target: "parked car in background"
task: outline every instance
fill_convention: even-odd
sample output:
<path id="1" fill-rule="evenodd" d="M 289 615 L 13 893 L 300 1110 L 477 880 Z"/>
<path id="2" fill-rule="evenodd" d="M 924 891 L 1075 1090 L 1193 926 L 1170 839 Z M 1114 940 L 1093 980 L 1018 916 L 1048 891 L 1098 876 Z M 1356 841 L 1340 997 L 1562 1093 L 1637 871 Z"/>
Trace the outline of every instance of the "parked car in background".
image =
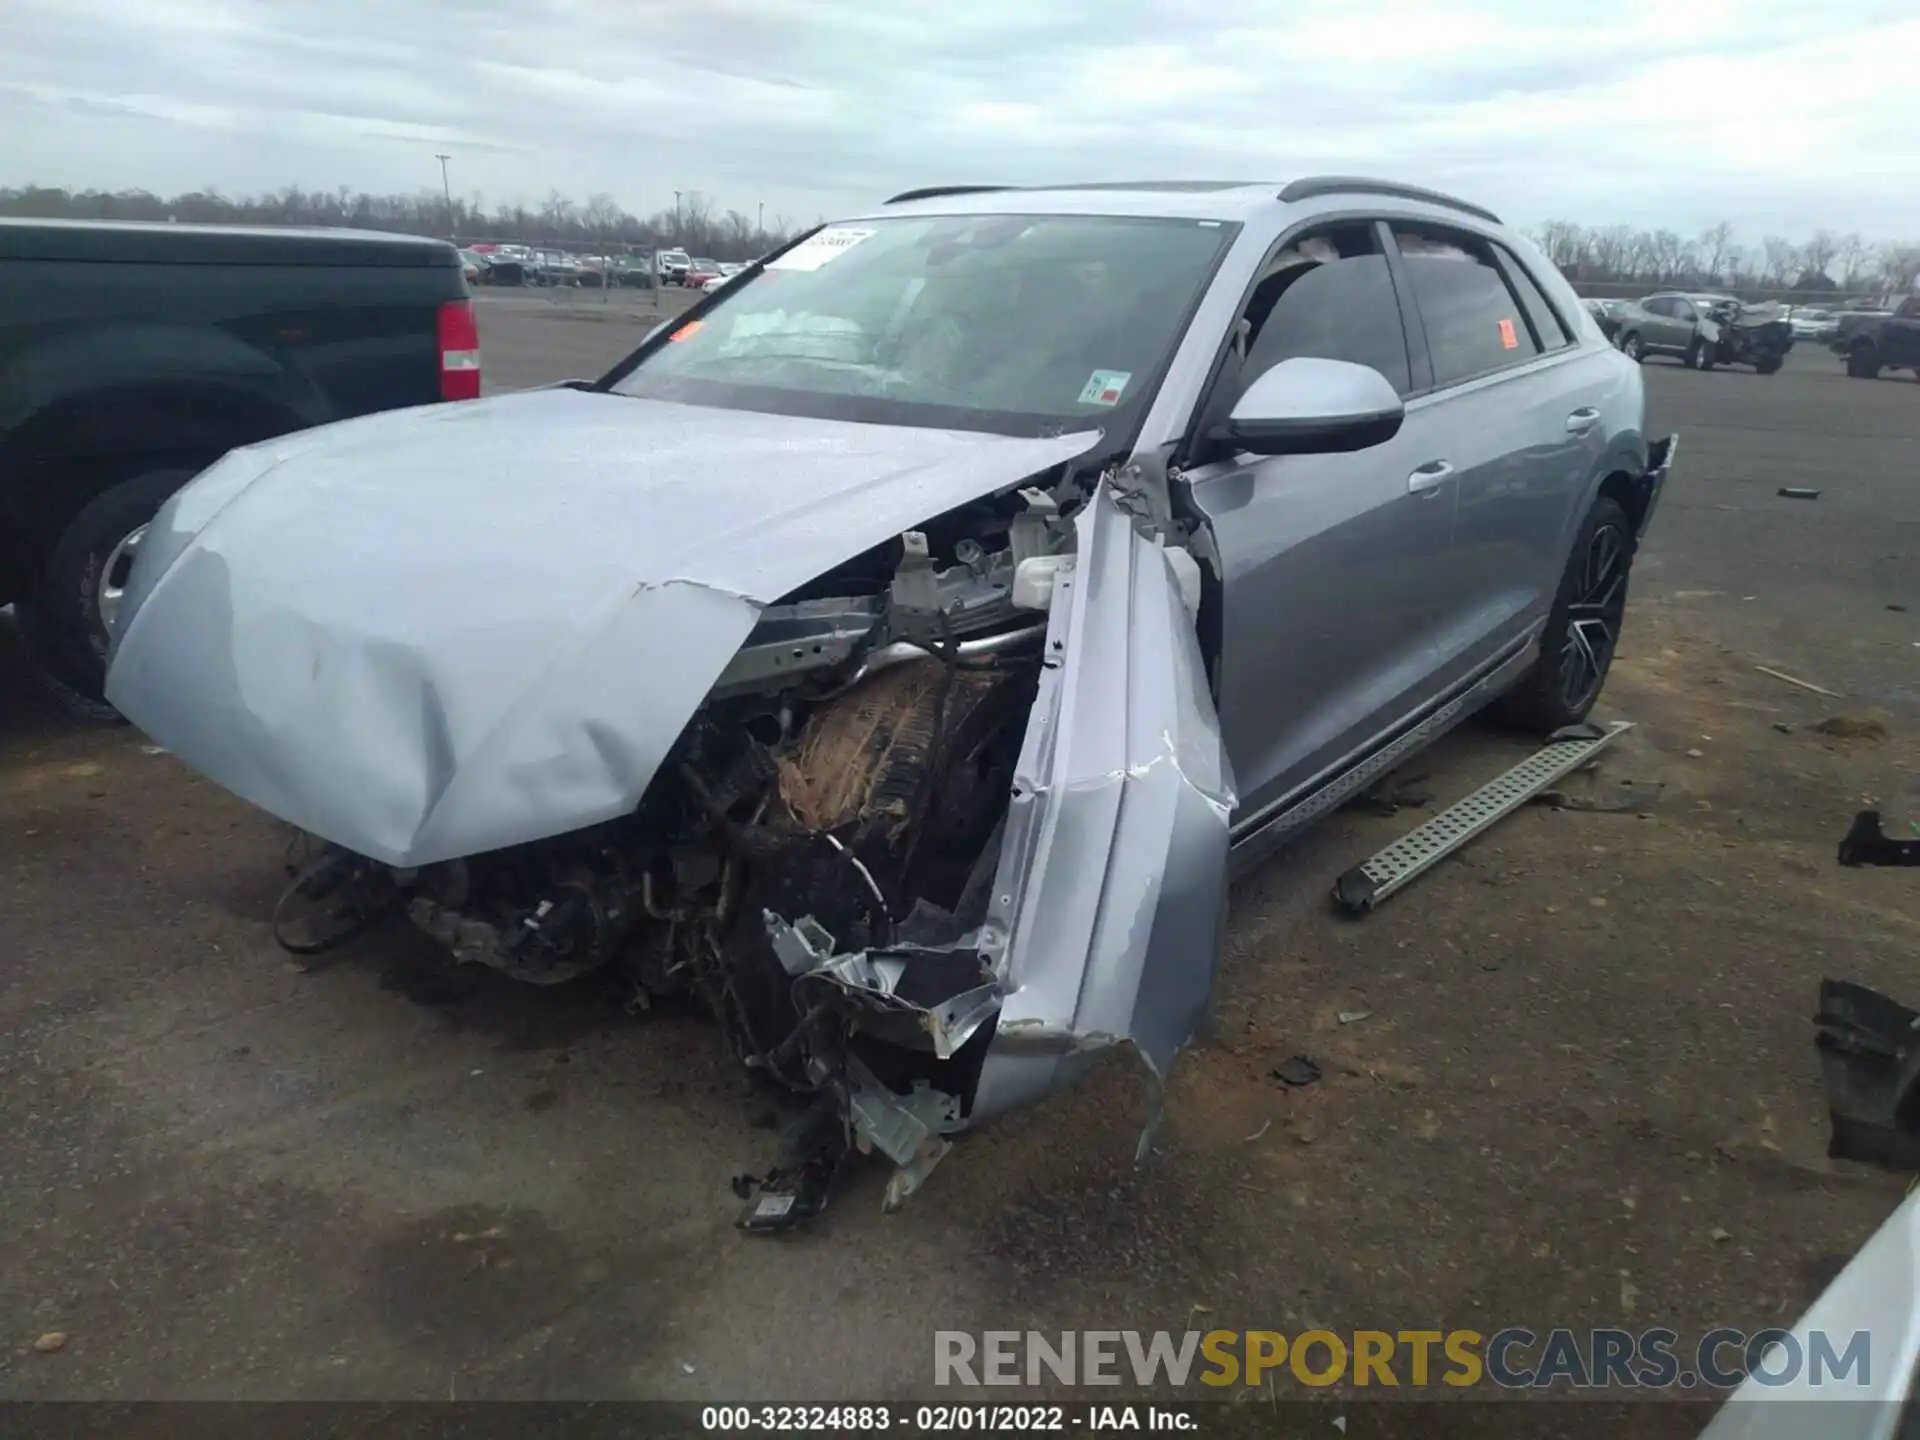
<path id="1" fill-rule="evenodd" d="M 1828 308 L 1812 306 L 1794 306 L 1789 308 L 1786 317 L 1797 342 L 1830 343 L 1838 333 L 1838 320 L 1836 312 Z"/>
<path id="2" fill-rule="evenodd" d="M 654 288 L 656 278 L 652 260 L 647 257 L 620 256 L 611 258 L 608 274 L 609 282 L 616 286 L 640 288 Z"/>
<path id="3" fill-rule="evenodd" d="M 251 229 L 172 224 L 0 220 L 0 554 L 0 604 L 15 603 L 33 656 L 69 695 L 100 696 L 111 627 L 149 520 L 170 495 L 232 448 L 251 446 L 255 464 L 270 465 L 289 431 L 377 411 L 478 396 L 481 378 L 477 331 L 459 253 L 445 241 L 343 230 Z"/>
<path id="4" fill-rule="evenodd" d="M 107 693 L 178 759 L 319 839 L 280 917 L 313 944 L 331 895 L 349 926 L 400 913 L 458 958 L 544 985 L 610 966 L 631 995 L 708 997 L 732 1047 L 817 1108 L 741 1223 L 776 1228 L 815 1214 L 850 1144 L 889 1155 L 897 1204 L 965 1130 L 1068 1085 L 1108 1048 L 1138 1054 L 1159 1084 L 1203 1018 L 1218 959 L 1231 853 L 1249 864 L 1490 701 L 1541 732 L 1584 720 L 1602 692 L 1626 607 L 1630 570 L 1674 452 L 1647 439 L 1642 372 L 1607 344 L 1555 268 L 1488 210 L 1428 190 L 1343 177 L 1267 185 L 918 191 L 806 238 L 661 328 L 596 385 L 500 395 L 457 417 L 432 409 L 231 456 L 162 511 L 130 587 Z"/>
<path id="5" fill-rule="evenodd" d="M 656 270 L 663 284 L 683 284 L 692 261 L 684 250 L 670 249 L 658 251 L 655 258 Z"/>
<path id="6" fill-rule="evenodd" d="M 491 261 L 487 255 L 469 248 L 460 250 L 460 255 L 464 277 L 469 285 L 478 285 L 488 283 L 491 266 Z"/>
<path id="7" fill-rule="evenodd" d="M 1616 343 L 1619 333 L 1617 314 L 1620 307 L 1626 302 L 1604 298 L 1587 298 L 1582 303 L 1609 342 Z"/>
<path id="8" fill-rule="evenodd" d="M 1912 369 L 1920 376 L 1920 295 L 1909 295 L 1889 312 L 1858 312 L 1839 315 L 1830 348 L 1846 360 L 1847 375 L 1857 378 L 1875 378 L 1885 369 Z"/>
<path id="9" fill-rule="evenodd" d="M 536 274 L 538 283 L 551 286 L 571 286 L 579 284 L 581 272 L 579 262 L 569 254 L 557 251 L 543 251 L 538 253 Z"/>
<path id="10" fill-rule="evenodd" d="M 487 283 L 494 285 L 507 285 L 522 286 L 532 283 L 533 276 L 532 267 L 526 257 L 503 250 L 496 250 L 488 259 Z"/>
<path id="11" fill-rule="evenodd" d="M 736 270 L 730 273 L 717 273 L 704 280 L 699 287 L 704 293 L 720 289 L 732 282 L 740 272 Z"/>
<path id="12" fill-rule="evenodd" d="M 1748 364 L 1767 376 L 1779 371 L 1794 339 L 1779 305 L 1747 305 L 1735 297 L 1711 293 L 1665 292 L 1616 309 L 1617 340 L 1622 351 L 1637 361 L 1651 355 L 1671 355 L 1693 368 L 1705 370 L 1721 364 Z"/>
<path id="13" fill-rule="evenodd" d="M 709 258 L 696 257 L 691 260 L 688 268 L 682 278 L 682 283 L 690 287 L 703 287 L 707 282 L 720 277 L 722 273 L 718 262 Z"/>

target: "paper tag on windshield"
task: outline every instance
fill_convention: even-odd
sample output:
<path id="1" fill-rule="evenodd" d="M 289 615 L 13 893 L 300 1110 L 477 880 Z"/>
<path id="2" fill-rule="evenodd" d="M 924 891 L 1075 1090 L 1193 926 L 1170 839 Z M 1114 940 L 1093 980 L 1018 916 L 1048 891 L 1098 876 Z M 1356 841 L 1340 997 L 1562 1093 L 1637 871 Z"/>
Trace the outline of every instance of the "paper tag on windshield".
<path id="1" fill-rule="evenodd" d="M 1078 397 L 1078 403 L 1111 406 L 1118 404 L 1131 377 L 1131 372 L 1095 370 Z"/>
<path id="2" fill-rule="evenodd" d="M 830 227 L 819 232 L 772 261 L 765 268 L 769 270 L 789 270 L 810 271 L 817 270 L 875 234 L 875 230 L 849 227 Z"/>

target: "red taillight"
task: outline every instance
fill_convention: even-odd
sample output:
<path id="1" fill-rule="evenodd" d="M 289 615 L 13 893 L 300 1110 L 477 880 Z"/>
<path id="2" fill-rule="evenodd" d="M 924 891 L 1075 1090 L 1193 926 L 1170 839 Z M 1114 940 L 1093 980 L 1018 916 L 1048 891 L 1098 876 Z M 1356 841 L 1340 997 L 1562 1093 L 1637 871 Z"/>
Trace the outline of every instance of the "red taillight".
<path id="1" fill-rule="evenodd" d="M 444 302 L 438 309 L 437 328 L 440 362 L 440 384 L 442 399 L 450 401 L 480 398 L 482 376 L 477 320 L 470 299 Z"/>

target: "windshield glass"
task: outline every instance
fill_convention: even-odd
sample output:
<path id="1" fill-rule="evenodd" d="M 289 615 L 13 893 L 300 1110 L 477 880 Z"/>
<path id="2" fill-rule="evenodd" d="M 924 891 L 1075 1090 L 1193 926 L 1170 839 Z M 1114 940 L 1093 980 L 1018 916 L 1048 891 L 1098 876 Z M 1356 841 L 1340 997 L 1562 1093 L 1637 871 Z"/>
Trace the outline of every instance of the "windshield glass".
<path id="1" fill-rule="evenodd" d="M 731 286 L 698 318 L 683 324 L 612 387 L 617 393 L 716 406 L 866 421 L 1036 434 L 1108 424 L 1118 411 L 1144 405 L 1236 226 L 1217 221 L 1099 216 L 982 215 L 884 218 L 828 227 Z"/>

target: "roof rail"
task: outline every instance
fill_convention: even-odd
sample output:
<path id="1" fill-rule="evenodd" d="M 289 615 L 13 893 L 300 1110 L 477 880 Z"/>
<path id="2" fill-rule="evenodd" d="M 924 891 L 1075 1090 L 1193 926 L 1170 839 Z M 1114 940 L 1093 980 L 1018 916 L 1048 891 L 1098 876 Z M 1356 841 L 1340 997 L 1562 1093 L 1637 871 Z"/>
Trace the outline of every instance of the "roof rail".
<path id="1" fill-rule="evenodd" d="M 888 205 L 916 200 L 1001 191 L 1016 188 L 1004 185 L 986 184 L 962 184 L 918 188 L 899 193 L 886 201 Z"/>
<path id="2" fill-rule="evenodd" d="M 1471 214 L 1496 224 L 1504 223 L 1492 211 L 1446 194 L 1422 187 L 1390 181 L 1351 176 L 1317 176 L 1294 180 L 1279 192 L 1278 200 L 1288 203 L 1334 194 L 1351 193 L 1384 195 L 1436 204 Z"/>

